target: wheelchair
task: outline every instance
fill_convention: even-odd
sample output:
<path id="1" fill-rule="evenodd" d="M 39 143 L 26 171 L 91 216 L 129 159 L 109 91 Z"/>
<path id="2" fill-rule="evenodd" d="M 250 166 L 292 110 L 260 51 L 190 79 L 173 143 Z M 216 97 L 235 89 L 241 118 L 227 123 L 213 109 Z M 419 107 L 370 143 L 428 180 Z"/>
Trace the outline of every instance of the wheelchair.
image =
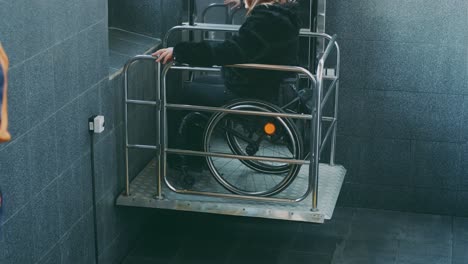
<path id="1" fill-rule="evenodd" d="M 201 142 L 195 149 L 211 153 L 225 153 L 238 156 L 238 159 L 211 156 L 200 158 L 195 166 L 207 168 L 216 181 L 227 190 L 238 195 L 253 196 L 273 196 L 285 190 L 294 180 L 300 171 L 301 165 L 281 162 L 275 159 L 293 159 L 297 160 L 307 158 L 310 153 L 310 120 L 293 120 L 287 117 L 248 115 L 243 115 L 226 112 L 218 112 L 210 116 L 200 112 L 192 112 L 185 116 L 178 130 L 179 136 L 184 137 L 190 136 L 192 142 Z M 286 79 L 280 86 L 279 93 L 276 100 L 265 101 L 254 98 L 245 98 L 235 99 L 222 106 L 225 110 L 233 110 L 252 111 L 270 113 L 309 114 L 314 110 L 310 108 L 312 96 L 310 88 L 298 89 L 298 79 Z M 189 166 L 181 165 L 183 188 L 190 188 L 195 184 L 196 178 L 190 171 Z M 263 158 L 267 157 L 269 161 L 255 159 L 259 157 Z M 190 80 L 190 83 L 197 83 L 197 78 Z M 204 132 L 195 133 L 197 129 Z M 210 85 L 220 85 L 215 83 Z"/>

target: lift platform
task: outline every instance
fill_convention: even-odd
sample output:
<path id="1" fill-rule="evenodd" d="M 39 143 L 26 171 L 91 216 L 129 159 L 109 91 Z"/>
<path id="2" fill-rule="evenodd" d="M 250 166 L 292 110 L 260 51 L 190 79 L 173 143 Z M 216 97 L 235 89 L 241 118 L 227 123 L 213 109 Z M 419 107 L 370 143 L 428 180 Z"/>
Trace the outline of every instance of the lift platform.
<path id="1" fill-rule="evenodd" d="M 291 204 L 287 203 L 247 201 L 174 193 L 166 186 L 162 185 L 163 199 L 157 199 L 157 161 L 153 159 L 130 184 L 130 195 L 123 194 L 118 197 L 117 204 L 123 206 L 165 209 L 228 215 L 265 218 L 283 220 L 321 223 L 332 218 L 334 210 L 346 172 L 345 168 L 339 165 L 320 164 L 320 171 L 318 199 L 318 211 L 311 211 L 312 195 L 300 202 Z M 286 190 L 281 193 L 280 197 L 291 197 L 298 196 L 306 190 L 308 178 L 308 166 L 304 166 L 295 180 Z M 206 172 L 198 175 L 196 189 L 214 192 L 228 193 Z"/>
<path id="2" fill-rule="evenodd" d="M 320 31 L 313 32 L 312 27 L 300 30 L 300 36 L 309 40 L 309 58 L 314 57 L 305 67 L 293 66 L 250 64 L 229 65 L 225 66 L 246 69 L 292 72 L 308 80 L 307 84 L 314 94 L 312 113 L 273 112 L 256 110 L 238 110 L 233 108 L 215 107 L 174 104 L 166 102 L 166 77 L 169 71 L 187 71 L 193 73 L 220 72 L 220 67 L 192 67 L 188 65 L 178 65 L 170 64 L 161 69 L 161 65 L 157 63 L 156 99 L 151 101 L 128 98 L 128 71 L 135 62 L 141 60 L 155 61 L 153 57 L 142 55 L 129 60 L 124 69 L 125 80 L 126 172 L 126 190 L 117 198 L 116 205 L 125 206 L 164 209 L 228 215 L 265 218 L 282 220 L 321 223 L 332 218 L 346 172 L 345 167 L 335 164 L 336 134 L 338 118 L 338 98 L 340 59 L 340 50 L 335 36 L 330 36 Z M 255 157 L 236 153 L 228 153 L 221 151 L 208 152 L 174 149 L 168 148 L 167 121 L 167 110 L 185 110 L 218 113 L 298 119 L 310 122 L 311 149 L 305 158 L 276 158 L 273 154 Z M 202 156 L 208 158 L 266 161 L 300 165 L 300 170 L 288 186 L 272 196 L 245 195 L 228 191 L 208 170 L 195 174 L 195 184 L 188 189 L 179 183 L 182 177 L 179 172 L 169 169 L 166 162 L 167 156 L 172 154 Z M 156 107 L 158 129 L 156 145 L 143 145 L 129 142 L 128 131 L 128 105 L 144 105 Z M 228 32 L 236 32 L 240 26 L 223 24 L 194 23 L 192 15 L 188 15 L 191 21 L 169 30 L 163 42 L 166 47 L 170 35 L 175 32 L 211 31 Z M 158 155 L 131 181 L 129 174 L 129 149 L 141 149 L 154 150 Z M 278 180 L 266 174 L 250 170 L 236 172 L 239 178 L 246 176 L 250 177 L 252 185 L 261 184 L 270 185 Z M 322 152 L 329 143 L 330 161 L 324 164 L 321 160 Z M 325 105 L 330 102 L 334 102 L 331 108 L 327 116 L 323 115 Z M 336 57 L 336 64 L 332 64 L 327 60 L 332 51 Z M 231 171 L 239 170 L 240 167 L 231 167 Z M 310 43 L 321 43 L 324 45 L 314 45 Z M 320 25 L 325 23 L 314 21 Z M 331 75 L 326 69 L 331 69 Z"/>

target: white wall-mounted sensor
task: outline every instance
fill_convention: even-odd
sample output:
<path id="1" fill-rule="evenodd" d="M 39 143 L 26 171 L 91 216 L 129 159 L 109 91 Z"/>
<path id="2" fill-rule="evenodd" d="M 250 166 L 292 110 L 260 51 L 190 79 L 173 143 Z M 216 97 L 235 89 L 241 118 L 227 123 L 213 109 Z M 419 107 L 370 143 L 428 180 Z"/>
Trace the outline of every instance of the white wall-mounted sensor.
<path id="1" fill-rule="evenodd" d="M 94 132 L 95 133 L 101 133 L 104 131 L 105 127 L 105 121 L 104 116 L 100 115 L 96 115 L 98 116 L 92 116 L 89 120 L 89 130 Z"/>

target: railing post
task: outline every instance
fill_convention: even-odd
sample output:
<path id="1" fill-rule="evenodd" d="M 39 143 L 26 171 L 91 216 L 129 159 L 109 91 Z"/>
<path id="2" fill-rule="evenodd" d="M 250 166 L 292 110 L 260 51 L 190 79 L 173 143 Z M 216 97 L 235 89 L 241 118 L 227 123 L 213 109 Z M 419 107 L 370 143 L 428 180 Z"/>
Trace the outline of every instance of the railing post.
<path id="1" fill-rule="evenodd" d="M 138 102 L 134 100 L 129 100 L 128 96 L 129 76 L 128 72 L 131 67 L 136 61 L 143 60 L 154 60 L 155 58 L 150 55 L 138 55 L 128 60 L 124 67 L 123 73 L 124 75 L 124 112 L 125 142 L 125 190 L 125 195 L 128 196 L 130 195 L 130 177 L 129 172 L 130 174 L 129 167 L 129 148 L 135 146 L 129 144 L 129 140 L 128 133 L 129 135 L 128 122 L 128 103 L 149 104 L 142 102 Z M 157 79 L 159 79 L 159 73 L 157 74 Z M 160 67 L 158 64 L 158 69 Z M 159 80 L 157 85 L 159 85 Z"/>
<path id="2" fill-rule="evenodd" d="M 162 192 L 162 188 L 161 161 L 162 151 L 161 134 L 160 130 L 161 129 L 157 130 L 157 144 L 159 147 L 157 151 L 158 158 L 157 159 L 157 167 L 158 169 L 156 170 L 157 176 L 156 174 L 157 183 L 156 181 L 157 186 L 156 199 L 160 200 L 164 198 Z M 159 124 L 159 129 L 161 126 L 161 113 L 162 109 L 161 90 L 161 63 L 156 63 L 156 97 L 158 104 L 156 107 L 157 114 L 156 116 L 157 120 L 156 124 Z"/>
<path id="3" fill-rule="evenodd" d="M 124 131 L 125 137 L 125 195 L 128 196 L 130 195 L 129 184 L 130 186 L 129 179 L 129 158 L 128 147 L 129 143 L 128 136 L 128 104 L 126 103 L 128 99 L 128 69 L 131 63 L 129 63 L 125 66 L 124 71 L 124 119 L 125 133 Z"/>
<path id="4" fill-rule="evenodd" d="M 311 184 L 312 192 L 312 206 L 311 211 L 318 211 L 318 196 L 319 174 L 320 147 L 321 141 L 321 121 L 322 110 L 321 103 L 323 84 L 323 61 L 320 61 L 317 70 L 317 74 L 315 94 L 314 98 L 315 104 L 315 114 L 313 120 L 311 135 L 311 147 L 312 153 L 310 156 L 311 161 L 309 167 L 310 179 L 309 184 Z"/>
<path id="5" fill-rule="evenodd" d="M 334 115 L 335 123 L 332 134 L 331 146 L 330 159 L 330 165 L 333 166 L 335 165 L 336 151 L 336 142 L 338 122 L 338 117 L 339 93 L 339 89 L 340 67 L 340 49 L 338 43 L 335 42 L 335 44 L 337 52 L 337 58 L 336 75 L 337 81 L 335 89 Z"/>
<path id="6" fill-rule="evenodd" d="M 158 192 L 161 193 L 162 184 L 162 180 L 166 181 L 167 169 L 167 154 L 166 152 L 168 140 L 167 139 L 167 109 L 166 104 L 167 106 L 166 93 L 166 78 L 167 74 L 171 67 L 172 67 L 173 63 L 171 62 L 165 66 L 161 73 L 160 70 L 160 83 L 159 92 L 160 98 L 160 109 L 159 113 L 160 119 L 159 123 L 160 125 L 159 129 L 160 133 L 159 135 L 160 141 L 159 171 L 158 180 Z M 161 198 L 163 198 L 161 194 Z"/>

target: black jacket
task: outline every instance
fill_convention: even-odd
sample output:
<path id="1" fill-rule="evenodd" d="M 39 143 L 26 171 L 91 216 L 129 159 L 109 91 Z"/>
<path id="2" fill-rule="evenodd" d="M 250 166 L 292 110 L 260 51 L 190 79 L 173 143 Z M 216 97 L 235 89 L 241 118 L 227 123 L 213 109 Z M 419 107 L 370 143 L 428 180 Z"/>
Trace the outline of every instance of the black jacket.
<path id="1" fill-rule="evenodd" d="M 285 65 L 298 65 L 299 33 L 300 28 L 295 9 L 296 5 L 290 4 L 286 5 L 274 4 L 272 5 L 260 5 L 254 8 L 240 29 L 238 34 L 221 43 L 200 42 L 196 43 L 182 42 L 175 46 L 174 51 L 175 61 L 196 66 L 229 65 L 234 64 L 251 63 Z M 239 69 L 224 67 L 222 71 L 226 87 L 238 95 L 245 97 L 253 97 L 265 99 L 274 98 L 278 95 L 278 88 L 282 79 L 290 76 L 290 74 L 272 71 Z"/>

